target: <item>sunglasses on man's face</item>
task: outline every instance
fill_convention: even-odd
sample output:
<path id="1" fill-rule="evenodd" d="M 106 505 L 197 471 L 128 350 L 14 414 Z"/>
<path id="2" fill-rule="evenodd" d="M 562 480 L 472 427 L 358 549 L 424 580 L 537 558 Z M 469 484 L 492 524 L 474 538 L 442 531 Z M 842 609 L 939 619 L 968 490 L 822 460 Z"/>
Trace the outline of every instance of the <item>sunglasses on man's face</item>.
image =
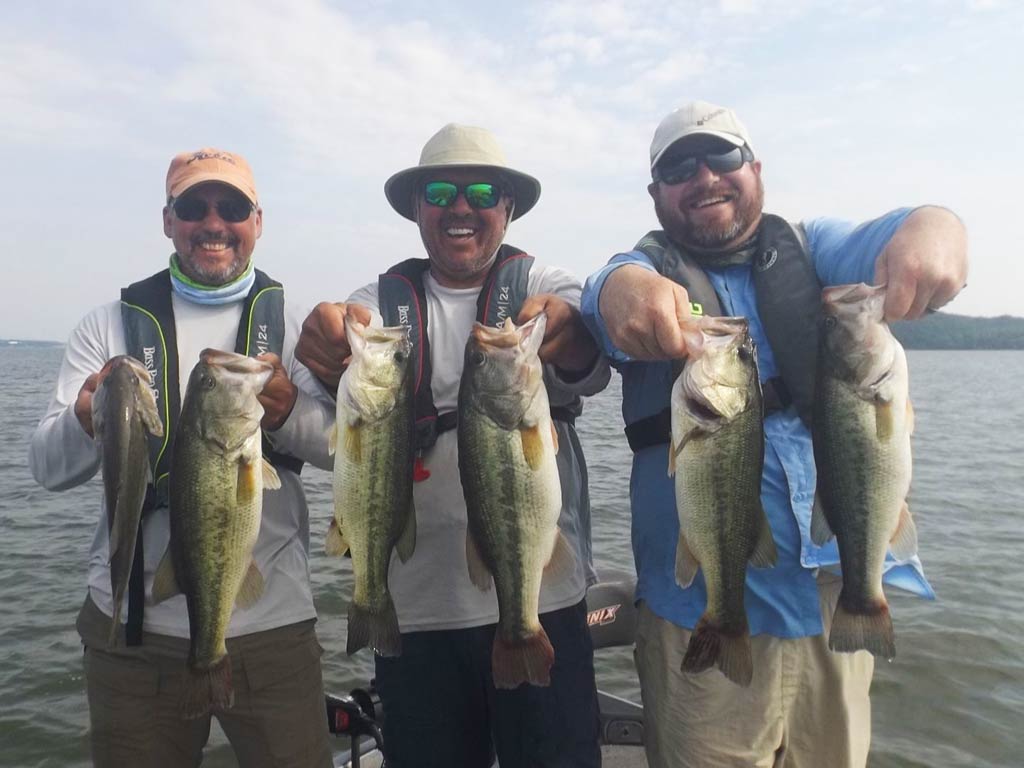
<path id="1" fill-rule="evenodd" d="M 498 203 L 502 194 L 502 187 L 496 184 L 480 182 L 468 184 L 461 187 L 453 183 L 444 181 L 435 181 L 424 184 L 424 201 L 432 206 L 445 207 L 453 205 L 461 191 L 467 203 L 474 209 L 487 209 L 495 207 Z"/>
<path id="2" fill-rule="evenodd" d="M 225 223 L 239 223 L 247 220 L 254 208 L 250 201 L 241 197 L 229 197 L 215 201 L 214 206 L 219 216 Z M 184 196 L 173 201 L 172 207 L 178 219 L 189 223 L 199 222 L 205 219 L 209 211 L 209 205 L 206 200 L 193 196 Z"/>
<path id="3" fill-rule="evenodd" d="M 653 179 L 669 185 L 680 184 L 693 178 L 697 173 L 701 163 L 705 164 L 710 170 L 718 174 L 730 173 L 739 170 L 745 163 L 754 160 L 752 151 L 745 145 L 741 147 L 734 147 L 726 151 L 697 153 L 662 159 L 654 169 Z"/>

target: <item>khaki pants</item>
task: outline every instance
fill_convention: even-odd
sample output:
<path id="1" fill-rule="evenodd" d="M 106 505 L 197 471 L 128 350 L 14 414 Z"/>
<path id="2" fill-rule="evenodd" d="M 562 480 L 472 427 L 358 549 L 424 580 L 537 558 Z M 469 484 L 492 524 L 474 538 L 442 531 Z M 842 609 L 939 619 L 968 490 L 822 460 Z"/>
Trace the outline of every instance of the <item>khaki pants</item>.
<path id="1" fill-rule="evenodd" d="M 651 768 L 690 766 L 705 768 L 752 766 L 799 768 L 861 768 L 866 765 L 871 729 L 869 692 L 875 659 L 868 652 L 834 653 L 828 650 L 827 637 L 841 582 L 832 575 L 819 576 L 819 592 L 825 628 L 823 636 L 785 639 L 762 635 L 752 637 L 753 681 L 748 689 L 732 683 L 716 668 L 694 675 L 680 671 L 691 633 L 655 615 L 642 602 L 638 622 L 635 658 L 640 680 L 645 714 L 645 747 Z"/>
<path id="2" fill-rule="evenodd" d="M 199 766 L 209 734 L 211 715 L 189 721 L 181 718 L 178 709 L 189 644 L 188 640 L 145 633 L 142 646 L 105 648 L 111 620 L 88 597 L 78 617 L 77 627 L 85 645 L 84 661 L 90 717 L 90 735 L 93 764 L 99 768 L 173 768 Z M 320 664 L 320 650 L 312 620 L 227 640 L 235 699 L 232 708 L 213 712 L 232 745 L 241 768 L 267 767 L 324 768 L 332 765 Z"/>

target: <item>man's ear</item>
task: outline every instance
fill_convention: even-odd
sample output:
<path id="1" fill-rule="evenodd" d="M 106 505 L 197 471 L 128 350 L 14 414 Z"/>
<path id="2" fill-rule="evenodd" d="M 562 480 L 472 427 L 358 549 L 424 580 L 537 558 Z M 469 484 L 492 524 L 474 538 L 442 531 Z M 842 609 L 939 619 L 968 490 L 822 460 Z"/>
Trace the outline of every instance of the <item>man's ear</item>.
<path id="1" fill-rule="evenodd" d="M 166 237 L 172 238 L 172 226 L 171 217 L 173 213 L 169 204 L 163 208 L 162 214 L 163 224 L 163 230 Z"/>

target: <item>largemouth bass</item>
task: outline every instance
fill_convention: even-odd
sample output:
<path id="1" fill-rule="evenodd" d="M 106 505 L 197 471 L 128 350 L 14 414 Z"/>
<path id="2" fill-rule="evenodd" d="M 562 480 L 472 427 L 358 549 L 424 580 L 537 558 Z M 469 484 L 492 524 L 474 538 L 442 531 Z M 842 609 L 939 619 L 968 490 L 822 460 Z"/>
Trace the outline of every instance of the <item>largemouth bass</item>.
<path id="1" fill-rule="evenodd" d="M 328 533 L 327 550 L 329 554 L 351 553 L 355 585 L 349 607 L 347 650 L 349 655 L 368 645 L 383 657 L 401 654 L 401 640 L 396 612 L 388 587 L 388 573 L 392 552 L 395 548 L 404 563 L 414 554 L 416 526 L 413 505 L 414 421 L 413 392 L 415 374 L 407 330 L 403 327 L 369 328 L 351 320 L 345 324 L 353 359 L 340 380 L 337 393 L 337 420 L 330 447 L 335 456 L 334 473 L 334 519 Z"/>
<path id="2" fill-rule="evenodd" d="M 190 628 L 190 649 L 182 702 L 182 716 L 190 718 L 200 717 L 215 707 L 228 708 L 234 703 L 230 661 L 225 644 L 225 634 L 235 606 L 243 608 L 253 605 L 263 592 L 263 577 L 251 559 L 260 528 L 264 488 L 277 489 L 281 485 L 275 469 L 262 457 L 260 421 L 264 412 L 257 396 L 274 372 L 271 364 L 229 352 L 205 349 L 191 373 L 175 435 L 170 476 L 170 545 L 154 577 L 153 598 L 157 602 L 181 591 L 186 597 Z"/>
<path id="3" fill-rule="evenodd" d="M 92 401 L 92 418 L 94 433 L 102 447 L 102 472 L 108 524 L 110 577 L 113 600 L 113 616 L 108 645 L 114 647 L 121 624 L 120 617 L 133 563 L 147 485 L 151 476 L 147 435 L 162 437 L 164 433 L 151 384 L 151 375 L 143 364 L 131 356 L 123 355 L 108 361 L 108 373 L 97 389 Z"/>
<path id="4" fill-rule="evenodd" d="M 561 491 L 556 461 L 557 444 L 538 351 L 547 325 L 544 313 L 517 328 L 509 318 L 499 330 L 476 323 L 467 343 L 458 402 L 458 448 L 460 475 L 467 506 L 468 524 L 466 548 L 469 573 L 474 585 L 486 592 L 495 583 L 500 614 L 492 651 L 492 677 L 497 688 L 515 688 L 525 682 L 540 686 L 548 686 L 555 652 L 538 618 L 539 594 L 545 567 L 550 578 L 561 579 L 575 567 L 575 559 L 557 524 L 561 507 Z"/>
<path id="5" fill-rule="evenodd" d="M 690 586 L 699 568 L 703 573 L 707 594 L 707 608 L 692 633 L 681 669 L 694 674 L 715 665 L 733 682 L 748 687 L 753 675 L 749 630 L 744 604 L 744 594 L 747 562 L 759 567 L 773 566 L 778 555 L 760 497 L 764 453 L 763 408 L 755 351 L 745 318 L 714 318 L 701 321 L 703 343 L 688 356 L 671 392 L 672 436 L 668 472 L 675 475 L 675 488 L 680 527 L 675 566 L 677 583 L 683 588 Z"/>
<path id="6" fill-rule="evenodd" d="M 899 561 L 911 558 L 917 552 L 917 533 L 906 502 L 911 480 L 911 434 L 913 430 L 913 414 L 908 395 L 908 371 L 905 352 L 884 321 L 885 288 L 856 284 L 827 288 L 822 295 L 823 320 L 819 347 L 816 395 L 813 414 L 813 438 L 817 475 L 817 491 L 811 531 L 813 541 L 821 545 L 834 534 L 837 538 L 843 582 L 829 637 L 829 647 L 836 651 L 866 650 L 889 659 L 895 657 L 895 635 L 881 580 L 887 547 Z"/>

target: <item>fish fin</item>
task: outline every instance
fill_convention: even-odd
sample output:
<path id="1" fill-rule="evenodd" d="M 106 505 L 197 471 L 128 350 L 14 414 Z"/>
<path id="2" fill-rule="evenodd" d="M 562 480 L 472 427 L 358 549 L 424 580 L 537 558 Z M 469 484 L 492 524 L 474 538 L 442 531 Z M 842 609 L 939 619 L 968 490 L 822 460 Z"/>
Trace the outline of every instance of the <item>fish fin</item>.
<path id="1" fill-rule="evenodd" d="M 251 607 L 259 598 L 262 594 L 264 589 L 264 580 L 262 575 L 254 561 L 250 561 L 248 569 L 239 588 L 235 603 L 237 607 L 244 609 Z"/>
<path id="2" fill-rule="evenodd" d="M 104 403 L 106 399 L 106 388 L 101 385 L 94 393 L 92 401 L 91 417 L 92 419 L 93 437 L 95 441 L 102 442 L 106 424 L 103 415 L 105 410 Z"/>
<path id="3" fill-rule="evenodd" d="M 361 431 L 358 425 L 345 424 L 344 429 L 344 445 L 346 456 L 352 461 L 358 463 L 362 461 L 361 438 Z"/>
<path id="4" fill-rule="evenodd" d="M 749 560 L 754 567 L 762 568 L 774 566 L 777 561 L 777 550 L 768 519 L 762 508 L 760 512 L 760 519 L 761 523 L 754 549 Z"/>
<path id="5" fill-rule="evenodd" d="M 348 616 L 346 653 L 350 656 L 362 648 L 368 646 L 382 657 L 395 657 L 401 655 L 401 636 L 395 608 L 390 594 L 385 592 L 383 605 L 376 612 L 352 602 L 349 606 Z"/>
<path id="6" fill-rule="evenodd" d="M 747 688 L 752 680 L 753 669 L 749 631 L 745 619 L 739 631 L 727 631 L 713 622 L 706 615 L 701 617 L 691 636 L 681 667 L 682 671 L 690 673 L 700 673 L 715 664 L 730 681 Z"/>
<path id="7" fill-rule="evenodd" d="M 342 556 L 349 551 L 349 546 L 344 537 L 336 518 L 332 518 L 325 538 L 325 553 L 330 556 Z"/>
<path id="8" fill-rule="evenodd" d="M 918 538 L 915 524 L 911 515 L 906 501 L 904 501 L 900 510 L 898 524 L 889 544 L 893 557 L 900 561 L 908 560 L 916 554 L 918 549 Z"/>
<path id="9" fill-rule="evenodd" d="M 493 582 L 493 577 L 482 557 L 473 535 L 467 529 L 466 540 L 466 551 L 468 571 L 472 582 L 479 590 L 486 592 L 490 590 Z"/>
<path id="10" fill-rule="evenodd" d="M 164 437 L 164 428 L 154 402 L 150 403 L 143 401 L 139 411 L 142 423 L 148 433 L 155 437 Z"/>
<path id="11" fill-rule="evenodd" d="M 539 469 L 543 463 L 545 451 L 545 447 L 541 437 L 539 426 L 540 425 L 536 424 L 532 426 L 521 427 L 520 432 L 524 457 L 530 468 L 535 471 Z"/>
<path id="12" fill-rule="evenodd" d="M 198 669 L 189 667 L 185 676 L 180 711 L 183 719 L 195 719 L 205 715 L 215 708 L 227 709 L 233 706 L 234 698 L 232 682 L 230 657 L 225 655 L 208 669 Z"/>
<path id="13" fill-rule="evenodd" d="M 539 625 L 537 633 L 523 640 L 509 641 L 502 638 L 499 630 L 495 634 L 492 652 L 492 674 L 495 687 L 501 689 L 515 689 L 523 683 L 544 687 L 550 685 L 550 670 L 554 662 L 554 649 L 543 627 Z"/>
<path id="14" fill-rule="evenodd" d="M 575 571 L 576 563 L 576 554 L 560 529 L 555 537 L 551 554 L 544 568 L 542 577 L 545 582 L 560 583 L 569 579 Z"/>
<path id="15" fill-rule="evenodd" d="M 883 401 L 877 398 L 875 399 L 875 414 L 876 436 L 879 440 L 887 440 L 893 434 L 894 428 L 894 421 L 893 406 L 891 401 Z"/>
<path id="16" fill-rule="evenodd" d="M 677 544 L 676 558 L 675 563 L 675 576 L 677 584 L 683 588 L 689 587 L 692 583 L 700 566 L 699 562 L 686 541 L 684 535 L 680 533 Z"/>
<path id="17" fill-rule="evenodd" d="M 559 440 L 557 431 L 553 420 L 551 423 L 551 429 L 553 448 L 555 454 L 557 454 L 559 450 Z"/>
<path id="18" fill-rule="evenodd" d="M 155 572 L 152 588 L 152 598 L 153 604 L 158 604 L 169 598 L 181 593 L 182 591 L 177 581 L 170 547 L 168 547 Z"/>
<path id="19" fill-rule="evenodd" d="M 328 437 L 328 455 L 331 456 L 335 455 L 337 449 L 338 433 L 337 422 L 331 428 Z"/>
<path id="20" fill-rule="evenodd" d="M 674 477 L 676 470 L 676 458 L 682 447 L 676 448 L 675 444 L 670 439 L 668 446 L 668 464 L 667 475 L 670 477 Z"/>
<path id="21" fill-rule="evenodd" d="M 277 490 L 281 488 L 281 480 L 274 466 L 264 457 L 262 460 L 263 486 L 264 490 Z"/>
<path id="22" fill-rule="evenodd" d="M 906 421 L 908 434 L 913 435 L 915 427 L 915 412 L 912 403 L 908 397 L 906 405 Z"/>
<path id="23" fill-rule="evenodd" d="M 883 596 L 865 609 L 855 612 L 846 606 L 843 593 L 841 591 L 833 618 L 829 638 L 829 650 L 840 652 L 852 652 L 860 650 L 866 650 L 873 654 L 890 660 L 895 658 L 895 635 L 888 605 Z"/>
<path id="24" fill-rule="evenodd" d="M 400 558 L 403 563 L 407 562 L 412 556 L 415 550 L 417 529 L 415 507 L 411 497 L 406 523 L 395 545 L 396 550 Z"/>
<path id="25" fill-rule="evenodd" d="M 812 509 L 810 533 L 812 542 L 820 547 L 833 538 L 834 534 L 827 520 L 824 509 L 824 505 L 819 492 L 817 490 L 815 493 Z"/>

